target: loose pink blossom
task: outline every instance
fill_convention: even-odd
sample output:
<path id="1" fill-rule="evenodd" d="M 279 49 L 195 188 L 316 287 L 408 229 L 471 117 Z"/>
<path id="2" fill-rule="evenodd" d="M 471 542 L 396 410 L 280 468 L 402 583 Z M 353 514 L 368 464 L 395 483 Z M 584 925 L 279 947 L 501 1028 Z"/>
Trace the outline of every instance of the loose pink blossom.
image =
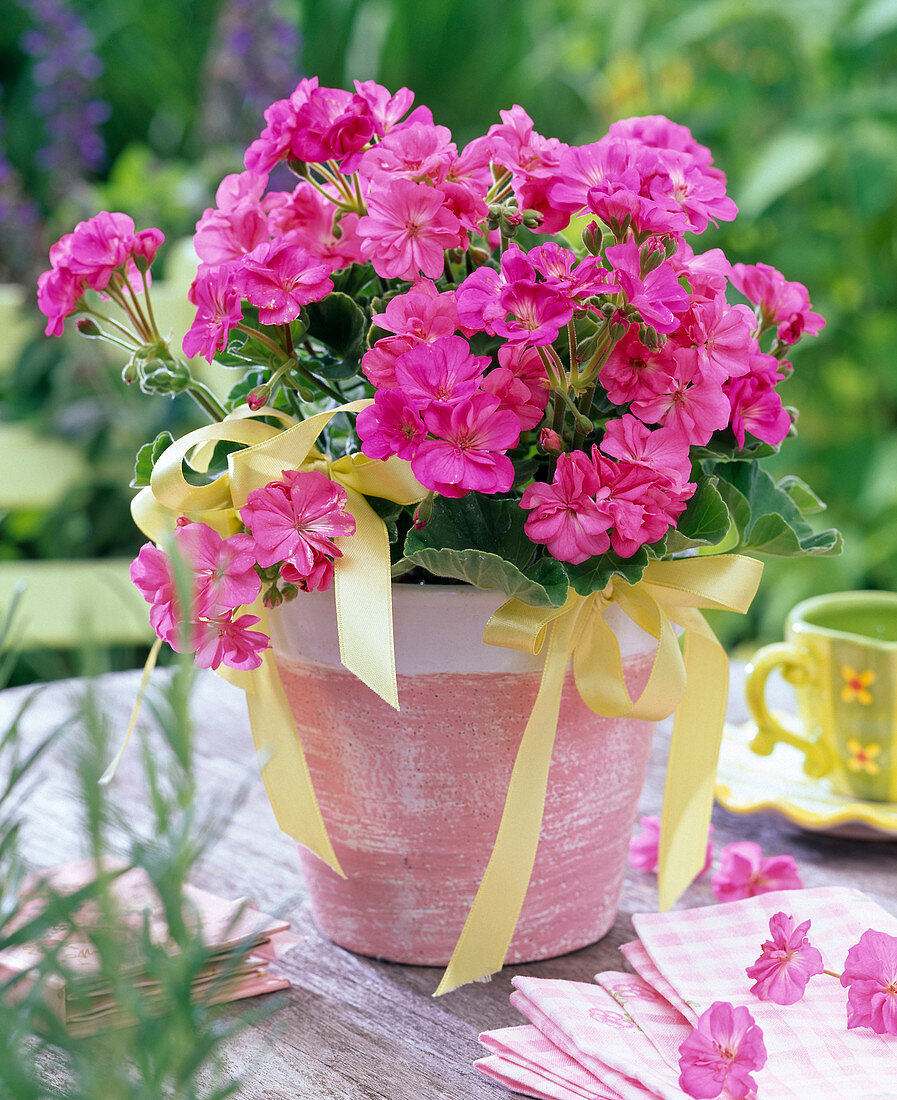
<path id="1" fill-rule="evenodd" d="M 732 901 L 778 890 L 802 888 L 803 884 L 793 858 L 789 854 L 764 858 L 760 847 L 756 842 L 744 841 L 729 844 L 720 851 L 720 867 L 712 879 L 712 888 L 715 895 L 720 901 Z"/>
<path id="2" fill-rule="evenodd" d="M 500 302 L 501 295 L 506 288 L 518 282 L 536 283 L 536 272 L 527 254 L 517 244 L 511 244 L 502 255 L 500 263 L 500 273 L 489 267 L 479 268 L 466 277 L 456 292 L 456 305 L 461 325 L 472 332 L 484 331 L 492 335 L 496 334 L 495 323 L 504 319 L 508 311 Z"/>
<path id="3" fill-rule="evenodd" d="M 418 342 L 412 337 L 394 336 L 380 339 L 363 355 L 361 364 L 363 372 L 370 382 L 377 388 L 391 388 L 396 386 L 395 370 L 398 358 L 406 352 L 417 346 Z"/>
<path id="4" fill-rule="evenodd" d="M 820 952 L 809 943 L 807 936 L 811 923 L 808 919 L 796 927 L 793 917 L 779 911 L 770 918 L 769 925 L 771 939 L 763 942 L 760 956 L 755 963 L 745 969 L 747 976 L 755 981 L 750 991 L 761 1000 L 768 1000 L 780 1005 L 794 1004 L 802 998 L 810 977 L 823 973 L 824 965 Z"/>
<path id="5" fill-rule="evenodd" d="M 39 310 L 49 319 L 45 328 L 45 335 L 61 336 L 64 330 L 64 320 L 74 312 L 87 287 L 86 280 L 82 277 L 75 275 L 65 267 L 53 267 L 39 276 L 37 284 L 37 302 Z"/>
<path id="6" fill-rule="evenodd" d="M 265 196 L 262 205 L 267 215 L 267 235 L 276 236 L 290 233 L 295 243 L 305 248 L 321 262 L 326 263 L 334 270 L 346 267 L 355 262 L 363 262 L 360 239 L 357 235 L 358 214 L 341 212 L 335 204 L 337 196 L 331 202 L 308 182 L 303 180 L 298 183 L 292 192 L 272 192 Z"/>
<path id="7" fill-rule="evenodd" d="M 878 1034 L 897 1035 L 897 937 L 869 928 L 849 951 L 840 980 L 842 985 L 848 989 L 848 1028 L 868 1027 Z"/>
<path id="8" fill-rule="evenodd" d="M 424 423 L 435 438 L 422 441 L 412 462 L 412 469 L 416 477 L 425 487 L 445 496 L 457 498 L 471 491 L 493 494 L 510 490 L 514 477 L 514 467 L 504 452 L 518 443 L 521 423 L 512 412 L 500 409 L 500 400 L 492 394 L 477 393 L 453 406 L 434 403 L 423 412 Z"/>
<path id="9" fill-rule="evenodd" d="M 703 167 L 709 167 L 712 162 L 712 157 L 710 149 L 696 141 L 688 127 L 674 122 L 662 115 L 633 117 L 616 121 L 609 126 L 608 137 L 619 139 L 635 140 L 648 147 L 681 151 L 690 155 Z"/>
<path id="10" fill-rule="evenodd" d="M 640 832 L 631 838 L 629 845 L 629 865 L 634 869 L 654 873 L 658 868 L 661 820 L 658 816 L 643 816 L 639 822 Z M 704 875 L 711 867 L 713 858 L 713 824 L 709 826 L 705 863 L 697 877 Z"/>
<path id="11" fill-rule="evenodd" d="M 280 573 L 283 580 L 290 584 L 294 584 L 299 590 L 304 592 L 329 590 L 332 584 L 334 575 L 334 567 L 333 560 L 325 554 L 316 551 L 311 569 L 307 574 L 301 573 L 292 563 L 286 562 L 281 566 Z"/>
<path id="12" fill-rule="evenodd" d="M 318 77 L 302 78 L 290 98 L 274 102 L 264 111 L 266 125 L 259 137 L 251 143 L 244 157 L 244 163 L 247 169 L 254 174 L 265 175 L 280 161 L 296 157 L 293 142 L 297 134 L 297 114 L 314 90 L 318 89 Z"/>
<path id="13" fill-rule="evenodd" d="M 405 86 L 394 93 L 373 81 L 355 81 L 354 85 L 357 94 L 363 98 L 369 108 L 377 134 L 383 136 L 397 125 L 413 104 L 414 93 Z"/>
<path id="14" fill-rule="evenodd" d="M 664 391 L 675 366 L 671 355 L 664 349 L 650 349 L 638 340 L 639 325 L 631 324 L 621 338 L 614 346 L 599 373 L 599 381 L 607 392 L 611 401 L 618 405 L 625 405 L 632 401 L 651 399 Z"/>
<path id="15" fill-rule="evenodd" d="M 134 221 L 127 214 L 103 211 L 93 217 L 78 224 L 71 235 L 65 265 L 74 275 L 84 277 L 93 290 L 101 290 L 106 287 L 114 270 L 125 265 L 131 254 L 134 242 Z"/>
<path id="16" fill-rule="evenodd" d="M 388 190 L 399 180 L 424 184 L 438 184 L 444 181 L 457 157 L 457 151 L 448 128 L 420 120 L 409 119 L 402 125 L 394 129 L 379 142 L 373 145 L 363 156 L 358 167 L 358 175 L 365 185 L 375 184 L 370 190 Z M 432 195 L 434 188 L 428 187 Z"/>
<path id="17" fill-rule="evenodd" d="M 201 264 L 187 294 L 189 301 L 197 307 L 197 313 L 182 342 L 183 353 L 191 358 L 200 354 L 212 363 L 216 351 L 226 349 L 230 331 L 243 317 L 240 295 L 234 285 L 235 268 L 227 265 L 217 267 Z"/>
<path id="18" fill-rule="evenodd" d="M 729 306 L 721 294 L 711 300 L 696 301 L 682 319 L 682 324 L 676 338 L 679 343 L 692 349 L 698 375 L 704 380 L 719 384 L 730 378 L 747 374 L 752 346 L 756 345 L 752 335 L 752 314 L 746 306 Z"/>
<path id="19" fill-rule="evenodd" d="M 359 220 L 357 231 L 363 240 L 362 252 L 372 263 L 376 272 L 385 278 L 413 279 L 422 274 L 433 279 L 442 273 L 444 265 L 444 250 L 459 245 L 459 221 L 445 206 L 442 196 L 430 187 L 399 178 L 368 196 L 367 214 Z"/>
<path id="20" fill-rule="evenodd" d="M 533 121 L 519 105 L 514 105 L 510 110 L 499 112 L 503 123 L 492 125 L 485 137 L 479 140 L 494 163 L 508 169 L 512 176 L 512 187 L 517 203 L 518 210 L 534 209 L 543 215 L 541 231 L 547 234 L 559 232 L 569 224 L 569 212 L 556 206 L 548 199 L 548 186 L 558 173 L 561 157 L 568 147 L 557 139 L 544 137 L 535 131 Z"/>
<path id="21" fill-rule="evenodd" d="M 286 561 L 292 563 L 300 574 L 308 575 L 314 567 L 317 552 L 338 558 L 342 554 L 332 540 L 336 537 L 354 534 L 355 519 L 346 512 L 347 496 L 345 489 L 318 471 L 284 470 L 282 481 L 275 481 L 250 493 L 240 513 L 242 519 L 251 532 L 256 548 L 256 559 L 262 567 Z"/>
<path id="22" fill-rule="evenodd" d="M 259 319 L 262 324 L 286 324 L 298 317 L 303 305 L 323 298 L 333 290 L 329 265 L 323 264 L 295 241 L 290 233 L 269 243 L 261 244 L 243 257 L 235 276 L 235 288 L 252 304 L 259 308 Z"/>
<path id="23" fill-rule="evenodd" d="M 708 222 L 732 221 L 737 213 L 737 206 L 725 193 L 726 185 L 724 175 L 717 170 L 708 171 L 689 154 L 670 150 L 663 150 L 659 155 L 659 171 L 653 176 L 649 190 L 651 197 L 657 201 L 673 200 L 689 218 L 688 228 L 695 233 L 701 233 L 707 228 Z"/>
<path id="24" fill-rule="evenodd" d="M 248 629 L 260 621 L 258 617 L 246 614 L 234 619 L 232 610 L 215 617 L 196 621 L 191 624 L 191 641 L 195 651 L 195 663 L 198 667 L 216 669 L 222 664 L 238 670 L 254 670 L 262 664 L 261 652 L 267 648 L 270 640 L 266 634 Z"/>
<path id="25" fill-rule="evenodd" d="M 767 1055 L 761 1030 L 745 1006 L 734 1007 L 730 1002 L 716 1001 L 701 1015 L 695 1028 L 679 1047 L 680 1088 L 690 1096 L 702 1100 L 711 1100 L 726 1091 L 726 1096 L 732 1100 L 745 1100 L 756 1092 L 757 1084 L 752 1074 L 766 1065 Z"/>
<path id="26" fill-rule="evenodd" d="M 611 546 L 608 531 L 613 522 L 607 502 L 609 490 L 601 485 L 596 468 L 582 451 L 560 454 L 552 484 L 534 482 L 523 491 L 520 507 L 531 511 L 525 523 L 525 532 L 533 542 L 544 544 L 552 556 L 559 560 L 578 564 L 597 554 L 603 553 Z"/>

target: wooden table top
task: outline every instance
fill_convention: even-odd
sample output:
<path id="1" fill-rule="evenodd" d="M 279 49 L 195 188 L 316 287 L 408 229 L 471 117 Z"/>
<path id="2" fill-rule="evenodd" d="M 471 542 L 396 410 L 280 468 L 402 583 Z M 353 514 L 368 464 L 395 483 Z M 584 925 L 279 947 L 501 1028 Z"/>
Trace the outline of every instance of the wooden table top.
<path id="1" fill-rule="evenodd" d="M 598 970 L 626 968 L 617 947 L 634 937 L 631 914 L 656 910 L 655 877 L 631 871 L 624 885 L 618 917 L 610 933 L 597 944 L 561 958 L 507 969 L 488 983 L 470 985 L 433 1001 L 440 970 L 385 963 L 353 955 L 322 938 L 313 927 L 299 874 L 295 844 L 277 829 L 260 780 L 256 781 L 222 840 L 211 850 L 194 877 L 196 884 L 228 897 L 251 895 L 265 911 L 288 917 L 305 940 L 281 961 L 280 968 L 293 982 L 283 1007 L 262 1024 L 243 1031 L 225 1052 L 233 1070 L 253 1066 L 252 1076 L 240 1094 L 247 1100 L 348 1100 L 435 1100 L 488 1100 L 509 1095 L 473 1070 L 473 1061 L 483 1053 L 476 1039 L 479 1031 L 524 1022 L 507 1003 L 514 973 L 586 981 Z M 767 854 L 793 854 L 807 886 L 840 884 L 858 887 L 897 915 L 897 843 L 893 840 L 851 840 L 807 832 L 768 812 L 738 817 L 716 806 L 714 812 L 716 846 L 737 840 L 755 840 Z M 254 765 L 244 695 L 211 673 L 201 673 L 192 701 L 197 723 L 197 774 L 207 797 L 230 795 Z M 42 780 L 26 803 L 22 850 L 33 866 L 50 866 L 84 856 L 66 822 L 77 818 L 70 753 L 63 738 L 43 760 Z M 44 686 L 20 726 L 26 745 L 46 733 L 64 717 L 78 682 L 65 681 Z M 98 685 L 113 730 L 124 729 L 140 676 L 138 671 L 103 676 Z M 114 780 L 114 797 L 136 823 L 149 818 L 140 781 L 139 751 L 130 752 Z M 666 745 L 670 722 L 660 724 L 640 809 L 644 815 L 660 811 Z M 745 720 L 742 665 L 733 663 L 729 719 Z M 31 688 L 0 692 L 0 720 L 4 727 Z M 682 907 L 714 902 L 707 878 L 697 881 L 678 904 Z M 78 737 L 76 724 L 65 737 Z M 141 722 L 152 725 L 148 709 Z"/>

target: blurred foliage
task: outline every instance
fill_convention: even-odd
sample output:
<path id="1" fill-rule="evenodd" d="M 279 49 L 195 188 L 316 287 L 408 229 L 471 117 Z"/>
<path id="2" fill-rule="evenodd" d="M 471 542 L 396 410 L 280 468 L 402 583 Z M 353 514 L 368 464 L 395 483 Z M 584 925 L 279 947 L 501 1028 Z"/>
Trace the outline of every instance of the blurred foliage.
<path id="1" fill-rule="evenodd" d="M 897 373 L 891 365 L 897 332 L 897 11 L 895 0 L 654 0 L 632 0 L 610 7 L 587 0 L 526 0 L 493 6 L 470 0 L 285 0 L 279 8 L 302 32 L 296 76 L 318 74 L 323 83 L 349 87 L 352 79 L 374 78 L 394 88 L 406 84 L 463 143 L 497 120 L 498 111 L 517 101 L 531 113 L 539 130 L 569 142 L 595 141 L 615 118 L 659 112 L 687 125 L 711 149 L 741 210 L 737 221 L 702 237 L 702 247 L 722 246 L 733 262 L 768 262 L 807 286 L 828 327 L 798 350 L 786 399 L 800 410 L 799 432 L 769 464 L 772 474 L 798 473 L 831 505 L 825 521 L 843 529 L 847 548 L 840 559 L 770 562 L 757 606 L 746 620 L 722 625 L 725 638 L 776 636 L 788 606 L 812 592 L 859 587 L 897 588 Z M 238 148 L 203 151 L 199 116 L 219 0 L 72 0 L 93 31 L 105 68 L 98 87 L 113 109 L 103 131 L 114 165 L 92 202 L 130 211 L 143 225 L 157 220 L 170 233 L 186 233 L 222 174 L 239 166 Z M 26 17 L 16 9 L 0 29 L 0 82 L 4 84 L 3 111 L 11 120 L 8 155 L 27 176 L 29 160 L 28 74 L 15 44 Z M 115 422 L 114 435 L 132 417 L 130 402 Z"/>
<path id="2" fill-rule="evenodd" d="M 215 806 L 198 794 L 190 706 L 194 670 L 182 660 L 149 702 L 159 734 L 142 748 L 145 797 L 140 808 L 119 806 L 100 778 L 111 756 L 110 731 L 94 687 L 88 682 L 71 701 L 78 745 L 71 744 L 72 720 L 68 720 L 35 744 L 19 730 L 38 694 L 26 695 L 9 725 L 0 731 L 0 950 L 51 941 L 30 972 L 33 982 L 24 984 L 19 973 L 0 978 L 0 1095 L 9 1100 L 185 1100 L 221 1100 L 241 1094 L 242 1081 L 231 1072 L 222 1051 L 228 1039 L 280 1008 L 282 1000 L 268 998 L 248 1009 L 214 1005 L 211 1000 L 246 957 L 239 950 L 211 985 L 202 990 L 196 985 L 216 956 L 195 924 L 193 904 L 185 889 L 200 862 L 223 832 L 245 795 L 245 787 Z M 153 889 L 169 930 L 168 940 L 150 937 L 147 924 L 137 927 L 122 914 L 111 888 L 119 872 L 108 871 L 73 893 L 61 892 L 39 878 L 29 884 L 22 846 L 23 815 L 47 755 L 66 751 L 74 772 L 82 812 L 68 824 L 78 854 L 100 861 L 111 855 L 123 869 L 139 869 Z M 89 1006 L 65 950 L 79 931 L 94 951 L 98 977 L 132 1027 L 102 1028 L 86 1039 L 73 1036 L 52 1009 L 59 981 L 64 982 L 69 1006 L 74 1012 Z M 13 655 L 3 647 L 8 621 L 0 626 L 0 687 L 5 683 Z M 93 911 L 101 918 L 85 926 L 84 911 Z"/>

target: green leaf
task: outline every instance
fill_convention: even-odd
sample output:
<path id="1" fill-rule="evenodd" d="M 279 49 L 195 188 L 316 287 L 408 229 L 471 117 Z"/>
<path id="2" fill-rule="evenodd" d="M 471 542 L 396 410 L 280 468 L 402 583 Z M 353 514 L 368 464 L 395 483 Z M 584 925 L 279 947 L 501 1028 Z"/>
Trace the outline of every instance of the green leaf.
<path id="1" fill-rule="evenodd" d="M 497 589 L 532 606 L 561 606 L 567 597 L 568 583 L 564 567 L 553 558 L 544 557 L 531 564 L 533 546 L 523 530 L 526 515 L 516 500 L 471 494 L 457 500 L 437 497 L 430 520 L 424 529 L 410 532 L 405 542 L 404 557 L 437 575 L 456 578 L 485 589 Z"/>
<path id="2" fill-rule="evenodd" d="M 795 491 L 794 481 L 785 478 L 785 485 L 778 484 L 756 463 L 724 463 L 713 470 L 719 478 L 718 489 L 729 510 L 740 536 L 736 549 L 776 556 L 830 555 L 840 553 L 842 546 L 841 534 L 833 528 L 816 533 L 803 517 L 789 490 Z"/>
<path id="3" fill-rule="evenodd" d="M 362 352 L 366 321 L 364 312 L 347 294 L 333 292 L 323 300 L 310 303 L 304 307 L 305 318 L 308 324 L 307 334 L 332 350 L 341 358 L 351 357 L 358 358 Z"/>
<path id="4" fill-rule="evenodd" d="M 670 543 L 668 550 L 672 552 L 683 549 L 687 546 L 714 545 L 722 541 L 728 532 L 731 524 L 729 511 L 716 485 L 716 477 L 700 477 L 698 481 L 696 490 L 678 521 L 675 530 L 669 531 Z"/>
<path id="5" fill-rule="evenodd" d="M 778 487 L 787 493 L 798 508 L 802 515 L 816 514 L 825 510 L 827 506 L 803 480 L 795 475 L 788 475 L 779 480 Z"/>
<path id="6" fill-rule="evenodd" d="M 817 132 L 791 128 L 779 133 L 758 153 L 736 200 L 741 216 L 750 219 L 756 219 L 780 196 L 800 185 L 812 176 L 825 164 L 831 153 L 832 143 L 828 136 Z"/>
<path id="7" fill-rule="evenodd" d="M 144 444 L 137 453 L 133 478 L 130 483 L 133 488 L 149 486 L 152 471 L 161 454 L 174 442 L 173 437 L 169 432 L 163 431 L 150 443 Z"/>
<path id="8" fill-rule="evenodd" d="M 602 591 L 615 576 L 619 576 L 629 583 L 634 584 L 640 580 L 650 560 L 647 548 L 643 545 L 631 558 L 622 558 L 611 550 L 577 565 L 566 563 L 564 567 L 569 578 L 570 583 L 577 593 L 584 596 L 596 591 Z"/>

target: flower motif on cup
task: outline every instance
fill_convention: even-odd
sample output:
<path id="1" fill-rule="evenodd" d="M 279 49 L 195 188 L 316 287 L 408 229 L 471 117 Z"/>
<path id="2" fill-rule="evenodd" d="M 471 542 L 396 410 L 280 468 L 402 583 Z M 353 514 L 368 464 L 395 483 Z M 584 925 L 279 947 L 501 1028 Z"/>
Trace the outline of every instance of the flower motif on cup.
<path id="1" fill-rule="evenodd" d="M 847 748 L 850 755 L 846 761 L 846 765 L 849 770 L 856 773 L 865 772 L 871 775 L 878 775 L 882 769 L 876 757 L 880 756 L 883 747 L 877 743 L 862 744 L 852 737 L 847 739 Z"/>
<path id="2" fill-rule="evenodd" d="M 845 682 L 840 693 L 842 701 L 847 703 L 856 701 L 865 706 L 871 705 L 873 701 L 873 695 L 868 689 L 875 681 L 876 677 L 874 671 L 868 669 L 858 672 L 848 665 L 842 665 L 840 672 Z"/>

